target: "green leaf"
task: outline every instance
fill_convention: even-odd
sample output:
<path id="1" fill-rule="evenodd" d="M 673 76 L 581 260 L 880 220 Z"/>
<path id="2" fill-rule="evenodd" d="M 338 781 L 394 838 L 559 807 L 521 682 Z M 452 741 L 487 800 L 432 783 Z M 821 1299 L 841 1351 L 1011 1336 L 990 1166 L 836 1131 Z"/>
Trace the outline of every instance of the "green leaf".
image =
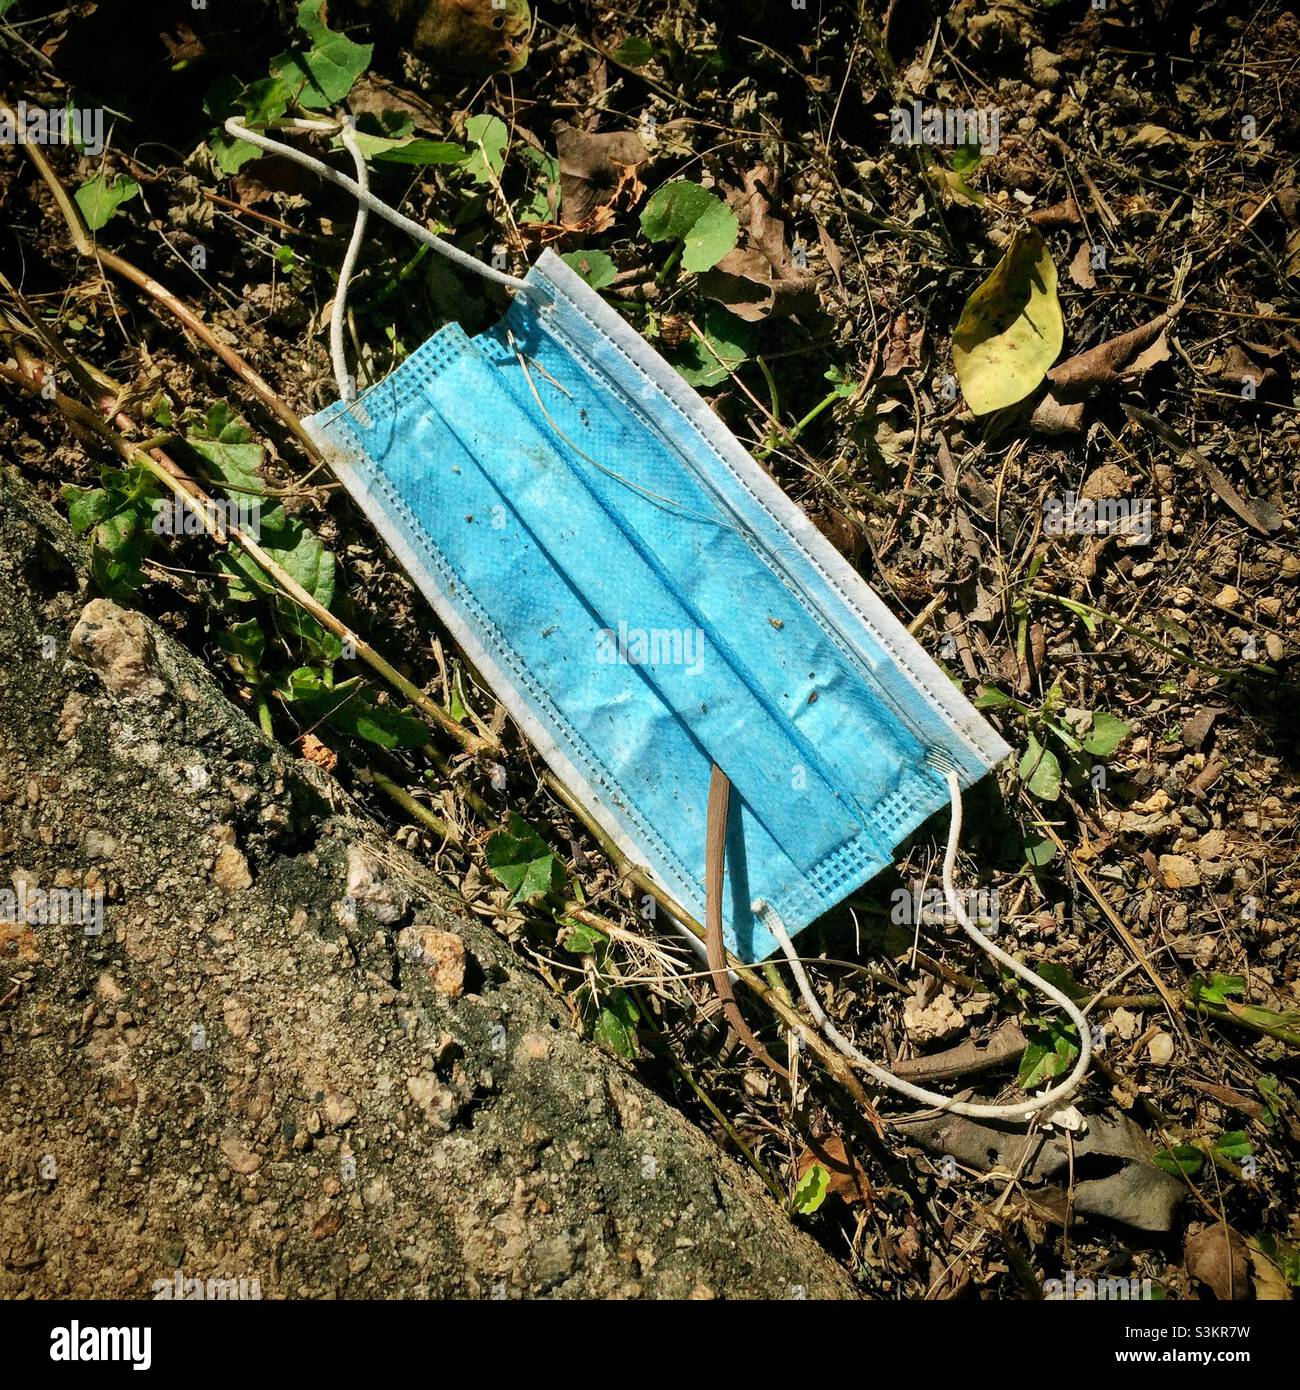
<path id="1" fill-rule="evenodd" d="M 237 495 L 259 496 L 266 491 L 259 471 L 264 452 L 261 446 L 251 442 L 251 434 L 238 418 L 227 402 L 219 401 L 209 409 L 202 424 L 191 429 L 187 435 L 187 443 L 207 462 L 211 476 Z"/>
<path id="2" fill-rule="evenodd" d="M 1278 1266 L 1284 1277 L 1291 1286 L 1300 1288 L 1300 1244 L 1294 1244 L 1282 1240 L 1268 1232 L 1262 1232 L 1258 1239 L 1259 1248 L 1268 1259 Z"/>
<path id="3" fill-rule="evenodd" d="M 1026 861 L 1032 868 L 1043 868 L 1053 860 L 1057 852 L 1055 843 L 1047 837 L 1040 838 L 1026 838 L 1024 845 L 1024 852 Z"/>
<path id="4" fill-rule="evenodd" d="M 1052 752 L 1042 746 L 1034 735 L 1030 733 L 1027 747 L 1018 765 L 1019 775 L 1032 795 L 1043 801 L 1054 801 L 1059 797 L 1062 781 L 1062 771 L 1058 760 Z"/>
<path id="5" fill-rule="evenodd" d="M 721 200 L 700 185 L 684 180 L 676 180 L 663 185 L 650 197 L 640 216 L 642 230 L 651 242 L 670 240 L 684 243 L 683 268 L 695 272 L 708 270 L 735 247 L 739 229 L 737 217 Z"/>
<path id="6" fill-rule="evenodd" d="M 608 943 L 608 937 L 595 927 L 565 918 L 566 929 L 562 939 L 562 944 L 565 950 L 578 956 L 598 954 Z"/>
<path id="7" fill-rule="evenodd" d="M 142 563 L 152 545 L 151 512 L 136 506 L 129 506 L 98 525 L 95 530 L 91 561 L 92 578 L 106 596 L 120 602 L 128 600 L 143 582 Z"/>
<path id="8" fill-rule="evenodd" d="M 1073 1027 L 1054 1026 L 1035 1030 L 1028 1035 L 1029 1043 L 1022 1057 L 1018 1077 L 1022 1089 L 1028 1090 L 1068 1071 L 1078 1054 Z"/>
<path id="9" fill-rule="evenodd" d="M 305 588 L 322 607 L 329 608 L 333 600 L 335 576 L 335 558 L 315 534 L 285 513 L 282 507 L 275 506 L 260 512 L 260 543 L 263 550 Z M 234 601 L 247 602 L 275 591 L 272 582 L 245 552 L 232 547 L 218 556 L 218 568 L 229 577 L 227 596 Z M 287 629 L 313 645 L 324 654 L 337 655 L 338 640 L 326 635 L 318 623 L 292 599 L 276 597 L 276 608 L 281 621 Z"/>
<path id="10" fill-rule="evenodd" d="M 1204 1165 L 1205 1155 L 1199 1148 L 1191 1145 L 1177 1145 L 1158 1151 L 1154 1156 L 1154 1162 L 1165 1171 L 1176 1177 L 1195 1177 Z"/>
<path id="11" fill-rule="evenodd" d="M 1222 1007 L 1227 1004 L 1228 996 L 1233 995 L 1239 996 L 1245 993 L 1246 981 L 1244 976 L 1215 973 L 1209 980 L 1199 975 L 1192 976 L 1189 982 L 1189 993 L 1193 1003 L 1211 1003 Z"/>
<path id="12" fill-rule="evenodd" d="M 242 87 L 234 77 L 222 77 L 210 87 L 204 102 L 204 110 L 218 126 L 231 114 L 240 114 L 247 124 L 263 124 L 282 117 L 293 94 L 279 78 L 270 77 L 261 79 Z M 209 147 L 220 172 L 226 175 L 233 174 L 249 161 L 262 155 L 262 151 L 247 141 L 232 138 L 222 130 L 216 130 L 209 141 Z"/>
<path id="13" fill-rule="evenodd" d="M 535 829 L 516 813 L 512 812 L 506 829 L 494 833 L 486 842 L 485 855 L 489 867 L 501 883 L 511 891 L 511 905 L 527 905 L 537 903 L 558 890 L 566 879 L 564 865 Z"/>
<path id="14" fill-rule="evenodd" d="M 1224 1133 L 1214 1143 L 1214 1151 L 1224 1157 L 1235 1160 L 1239 1160 L 1250 1156 L 1253 1152 L 1252 1146 L 1245 1131 L 1235 1131 Z"/>
<path id="15" fill-rule="evenodd" d="M 303 0 L 298 9 L 297 22 L 310 41 L 309 51 L 280 54 L 270 65 L 271 73 L 290 88 L 297 104 L 308 109 L 323 109 L 344 101 L 358 77 L 369 67 L 374 45 L 356 43 L 341 33 L 328 29 L 320 16 L 325 0 Z"/>
<path id="16" fill-rule="evenodd" d="M 616 268 L 612 259 L 604 252 L 592 250 L 563 253 L 561 259 L 585 281 L 590 288 L 598 290 L 612 283 L 616 274 Z"/>
<path id="17" fill-rule="evenodd" d="M 598 1015 L 593 1031 L 594 1039 L 608 1047 L 618 1055 L 630 1060 L 637 1056 L 636 1025 L 640 1017 L 639 1012 L 627 991 L 615 989 L 607 994 Z"/>
<path id="18" fill-rule="evenodd" d="M 698 388 L 714 386 L 726 380 L 749 357 L 753 343 L 753 328 L 718 304 L 710 303 L 704 312 L 700 325 L 708 346 L 694 337 L 672 358 L 673 364 L 688 383 Z"/>
<path id="19" fill-rule="evenodd" d="M 500 118 L 489 114 L 471 116 L 466 123 L 466 134 L 470 152 L 464 166 L 476 183 L 490 184 L 499 178 L 504 167 L 506 150 L 509 138 L 508 128 Z"/>
<path id="20" fill-rule="evenodd" d="M 372 693 L 359 676 L 334 684 L 330 670 L 306 666 L 294 668 L 276 693 L 293 705 L 298 717 L 311 724 L 324 722 L 344 734 L 387 748 L 421 746 L 429 742 L 431 732 L 419 718 L 389 706 L 376 703 Z"/>
<path id="21" fill-rule="evenodd" d="M 1098 628 L 1098 613 L 1088 605 L 1059 596 L 1059 603 L 1081 620 L 1090 635 L 1095 635 Z"/>
<path id="22" fill-rule="evenodd" d="M 463 163 L 470 158 L 470 151 L 463 145 L 452 142 L 406 137 L 388 138 L 357 131 L 355 135 L 356 143 L 366 157 L 377 162 L 411 165 L 446 165 Z"/>
<path id="23" fill-rule="evenodd" d="M 983 415 L 1019 402 L 1037 388 L 1060 353 L 1065 327 L 1058 297 L 1056 265 L 1040 233 L 1035 229 L 1016 231 L 1007 250 L 988 278 L 976 289 L 964 307 L 953 336 L 953 363 L 964 397 L 975 415 Z"/>
<path id="24" fill-rule="evenodd" d="M 261 624 L 255 620 L 233 623 L 228 629 L 218 635 L 218 643 L 231 659 L 231 663 L 244 679 L 252 681 L 257 678 L 265 653 L 265 634 Z"/>
<path id="25" fill-rule="evenodd" d="M 1262 1118 L 1265 1125 L 1270 1127 L 1277 1123 L 1284 1113 L 1286 1106 L 1277 1076 L 1270 1074 L 1264 1074 L 1256 1078 L 1256 1087 L 1265 1102 L 1265 1112 Z"/>
<path id="26" fill-rule="evenodd" d="M 1095 712 L 1092 717 L 1091 728 L 1082 740 L 1084 749 L 1096 758 L 1105 758 L 1111 756 L 1131 731 L 1130 726 L 1119 718 L 1106 712 Z"/>
<path id="27" fill-rule="evenodd" d="M 636 36 L 628 36 L 612 54 L 614 61 L 632 68 L 642 68 L 653 59 L 655 52 L 653 45 L 643 38 Z"/>
<path id="28" fill-rule="evenodd" d="M 430 742 L 431 730 L 419 719 L 388 706 L 373 703 L 365 691 L 341 706 L 329 716 L 329 725 L 343 732 L 385 748 L 408 747 L 421 747 Z"/>
<path id="29" fill-rule="evenodd" d="M 952 155 L 952 167 L 955 172 L 964 177 L 968 173 L 973 171 L 981 164 L 983 156 L 982 148 L 977 138 L 966 144 L 956 147 Z"/>
<path id="30" fill-rule="evenodd" d="M 1090 999 L 1092 992 L 1078 982 L 1068 969 L 1056 963 L 1048 961 L 1038 963 L 1035 968 L 1040 977 L 1059 990 L 1074 1002 L 1078 1003 Z"/>
<path id="31" fill-rule="evenodd" d="M 974 707 L 979 710 L 996 709 L 1017 703 L 1007 694 L 996 687 L 988 687 L 974 699 Z"/>
<path id="32" fill-rule="evenodd" d="M 813 1163 L 798 1182 L 791 1200 L 793 1209 L 801 1215 L 810 1215 L 816 1212 L 824 1202 L 829 1188 L 829 1173 L 820 1163 Z"/>
<path id="33" fill-rule="evenodd" d="M 100 523 L 123 504 L 123 497 L 104 488 L 84 489 L 71 485 L 62 488 L 62 495 L 68 502 L 68 512 L 69 522 L 75 535 L 81 535 Z"/>
<path id="34" fill-rule="evenodd" d="M 101 229 L 115 213 L 119 207 L 139 195 L 140 187 L 136 181 L 124 175 L 109 177 L 102 173 L 95 176 L 80 187 L 74 195 L 89 230 L 95 232 Z"/>

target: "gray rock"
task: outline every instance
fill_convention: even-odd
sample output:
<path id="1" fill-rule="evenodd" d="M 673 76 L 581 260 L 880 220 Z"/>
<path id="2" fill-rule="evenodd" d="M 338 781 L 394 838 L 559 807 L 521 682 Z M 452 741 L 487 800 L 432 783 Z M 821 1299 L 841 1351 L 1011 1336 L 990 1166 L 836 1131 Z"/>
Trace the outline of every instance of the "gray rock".
<path id="1" fill-rule="evenodd" d="M 757 1181 L 617 1062 L 574 1033 L 560 1004 L 490 928 L 464 911 L 431 871 L 403 854 L 327 775 L 264 738 L 196 660 L 150 620 L 101 601 L 87 609 L 83 556 L 59 517 L 11 473 L 0 468 L 0 821 L 17 847 L 0 855 L 0 879 L 22 866 L 34 884 L 70 883 L 104 891 L 102 933 L 68 923 L 0 932 L 0 1064 L 6 1083 L 0 1115 L 0 1297 L 146 1297 L 174 1278 L 258 1280 L 263 1297 L 517 1297 L 854 1296 L 854 1284 L 829 1254 L 792 1226 Z M 440 987 L 429 964 L 397 949 L 403 924 L 456 938 L 476 967 L 459 992 Z M 228 827 L 248 868 L 235 893 L 213 877 L 214 826 Z"/>

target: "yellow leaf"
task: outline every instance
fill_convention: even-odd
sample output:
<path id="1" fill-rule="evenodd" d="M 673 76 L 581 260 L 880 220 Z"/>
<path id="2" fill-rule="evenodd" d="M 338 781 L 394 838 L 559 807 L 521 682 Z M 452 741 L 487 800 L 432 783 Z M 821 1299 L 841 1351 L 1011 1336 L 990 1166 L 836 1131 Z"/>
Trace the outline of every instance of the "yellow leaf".
<path id="1" fill-rule="evenodd" d="M 963 310 L 953 337 L 953 361 L 963 395 L 975 415 L 983 415 L 1021 401 L 1039 385 L 1058 356 L 1063 343 L 1064 325 L 1057 293 L 1057 273 L 1052 257 L 1039 231 L 1017 231 L 1007 250 L 988 278 L 974 291 Z"/>

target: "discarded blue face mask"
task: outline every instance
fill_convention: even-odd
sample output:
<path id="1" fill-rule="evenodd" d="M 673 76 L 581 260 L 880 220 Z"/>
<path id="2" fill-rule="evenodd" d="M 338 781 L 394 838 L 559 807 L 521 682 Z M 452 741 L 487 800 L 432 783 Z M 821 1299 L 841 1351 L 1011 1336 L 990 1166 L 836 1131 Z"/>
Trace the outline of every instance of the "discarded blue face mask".
<path id="1" fill-rule="evenodd" d="M 728 947 L 748 963 L 775 950 L 767 912 L 793 935 L 890 864 L 898 842 L 949 801 L 948 770 L 968 787 L 1010 751 L 911 636 L 676 372 L 558 257 L 546 251 L 498 325 L 473 339 L 454 323 L 442 329 L 360 400 L 331 406 L 305 423 L 336 471 L 466 653 L 565 785 L 622 850 L 698 921 L 705 915 L 705 814 L 714 763 L 733 784 L 723 925 Z"/>

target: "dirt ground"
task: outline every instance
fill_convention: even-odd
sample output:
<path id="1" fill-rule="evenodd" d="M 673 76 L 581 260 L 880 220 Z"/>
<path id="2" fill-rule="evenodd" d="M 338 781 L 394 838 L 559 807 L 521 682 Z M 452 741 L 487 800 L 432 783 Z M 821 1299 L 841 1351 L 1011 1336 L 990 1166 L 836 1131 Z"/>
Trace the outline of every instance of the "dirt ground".
<path id="1" fill-rule="evenodd" d="M 230 4 L 183 18 L 166 3 L 0 6 L 0 98 L 109 112 L 103 151 L 46 148 L 51 176 L 102 220 L 94 244 L 152 276 L 210 328 L 209 342 L 109 258 L 80 254 L 48 180 L 21 148 L 0 150 L 1 456 L 66 514 L 99 505 L 67 487 L 147 500 L 159 484 L 83 414 L 219 483 L 249 459 L 279 516 L 286 567 L 410 683 L 396 690 L 196 535 L 149 544 L 84 514 L 99 589 L 157 620 L 287 752 L 329 771 L 546 981 L 572 1029 L 608 1051 L 759 1175 L 864 1293 L 883 1298 L 1038 1298 L 1073 1280 L 1126 1279 L 1166 1297 L 1285 1298 L 1300 1282 L 1297 881 L 1297 335 L 1300 331 L 1300 21 L 1279 3 L 984 3 L 733 7 L 724 4 L 464 6 L 451 29 L 439 4 L 331 3 L 322 40 L 315 6 Z M 1016 755 L 969 797 L 960 875 L 995 908 L 1001 941 L 1085 1004 L 1098 1052 L 1077 1104 L 1087 1132 L 1011 1134 L 952 1118 L 905 1121 L 908 1105 L 829 1071 L 752 991 L 741 1002 L 769 1049 L 798 1063 L 796 1095 L 728 1039 L 707 976 L 570 808 L 359 513 L 286 423 L 334 401 L 326 325 L 354 209 L 344 194 L 277 156 L 236 164 L 218 117 L 292 73 L 305 47 L 307 79 L 331 86 L 370 136 L 375 189 L 473 254 L 521 274 L 544 246 L 565 254 L 688 379 L 1001 731 Z M 862 1051 L 945 1088 L 1016 1100 L 1069 1067 L 1077 1042 L 943 920 L 915 921 L 943 857 L 945 817 L 915 834 L 890 870 L 798 939 L 825 1008 Z M 450 319 L 481 330 L 506 302 L 372 220 L 349 298 L 347 356 L 363 390 Z M 1054 267 L 1065 338 L 1051 376 L 997 408 L 973 410 L 962 308 L 1005 256 L 1034 241 Z M 735 250 L 702 270 L 642 217 L 671 180 L 697 184 L 733 215 Z M 978 144 L 924 135 L 926 111 L 983 113 Z M 457 730 L 411 739 L 411 685 L 449 713 Z M 535 895 L 500 875 L 502 834 L 547 884 Z M 332 690 L 352 679 L 369 722 L 340 717 Z M 266 385 L 261 393 L 218 355 L 234 349 Z M 388 155 L 411 140 L 433 142 L 419 162 Z M 31 389 L 52 361 L 60 398 Z"/>

